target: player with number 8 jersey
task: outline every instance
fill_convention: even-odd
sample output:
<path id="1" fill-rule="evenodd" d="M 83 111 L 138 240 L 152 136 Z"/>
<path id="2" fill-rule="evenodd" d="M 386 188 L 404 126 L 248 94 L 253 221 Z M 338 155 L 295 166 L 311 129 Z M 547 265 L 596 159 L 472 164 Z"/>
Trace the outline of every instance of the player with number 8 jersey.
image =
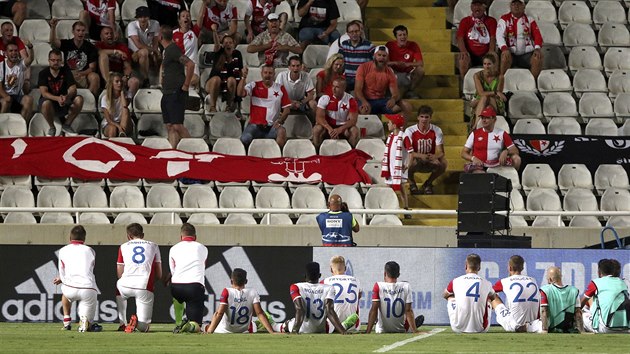
<path id="1" fill-rule="evenodd" d="M 154 299 L 154 280 L 162 278 L 162 272 L 161 257 L 158 245 L 151 241 L 145 240 L 142 225 L 133 223 L 126 227 L 128 241 L 119 247 L 117 266 L 117 273 L 118 277 L 117 288 L 120 294 L 116 298 L 120 329 L 130 333 L 136 330 L 143 332 L 148 331 L 152 318 Z M 132 297 L 136 299 L 136 315 L 127 324 L 127 300 Z"/>

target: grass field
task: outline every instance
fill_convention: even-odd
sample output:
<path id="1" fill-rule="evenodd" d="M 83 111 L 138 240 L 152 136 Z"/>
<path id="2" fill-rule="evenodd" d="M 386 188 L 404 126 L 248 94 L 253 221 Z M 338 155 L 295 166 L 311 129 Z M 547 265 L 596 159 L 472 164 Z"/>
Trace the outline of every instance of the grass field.
<path id="1" fill-rule="evenodd" d="M 151 327 L 152 332 L 148 334 L 116 332 L 117 324 L 104 324 L 104 331 L 100 333 L 79 333 L 75 330 L 69 331 L 61 331 L 61 324 L 13 323 L 0 323 L 0 353 L 44 352 L 51 353 L 59 352 L 176 353 L 210 352 L 215 353 L 280 353 L 297 352 L 301 354 L 312 353 L 365 353 L 388 349 L 398 342 L 413 339 L 414 335 L 396 334 L 371 335 L 359 334 L 346 336 L 336 335 L 272 335 L 260 333 L 251 335 L 219 335 L 171 334 L 172 325 L 156 324 Z M 630 335 L 550 335 L 505 333 L 499 328 L 493 327 L 490 333 L 474 335 L 455 334 L 447 327 L 423 327 L 423 330 L 443 329 L 443 331 L 428 337 L 419 339 L 388 350 L 387 353 L 413 353 L 417 352 L 436 353 L 468 352 L 473 353 L 506 353 L 510 352 L 551 353 L 630 353 Z"/>

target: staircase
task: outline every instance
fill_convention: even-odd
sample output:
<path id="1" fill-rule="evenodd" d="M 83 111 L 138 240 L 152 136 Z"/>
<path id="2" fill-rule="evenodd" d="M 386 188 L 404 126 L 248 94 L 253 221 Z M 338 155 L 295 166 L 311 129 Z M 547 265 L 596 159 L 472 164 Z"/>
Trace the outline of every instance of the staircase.
<path id="1" fill-rule="evenodd" d="M 464 121 L 464 103 L 460 96 L 459 79 L 455 72 L 455 54 L 451 52 L 451 30 L 447 29 L 446 8 L 432 6 L 433 0 L 370 0 L 366 12 L 366 26 L 370 39 L 376 46 L 394 39 L 392 29 L 400 23 L 409 29 L 409 39 L 418 43 L 422 51 L 425 68 L 425 76 L 417 92 L 423 99 L 410 100 L 414 109 L 413 118 L 407 125 L 418 123 L 415 118 L 418 107 L 425 104 L 431 106 L 434 111 L 432 122 L 440 127 L 444 134 L 444 144 L 448 167 L 448 171 L 434 182 L 434 195 L 409 196 L 410 207 L 414 209 L 457 209 L 457 194 L 459 175 L 463 169 L 464 162 L 459 156 L 468 133 L 467 125 Z M 448 226 L 456 226 L 456 217 L 424 216 L 418 215 L 402 221 L 407 225 Z M 415 175 L 419 186 L 425 181 L 429 174 L 419 174 Z"/>

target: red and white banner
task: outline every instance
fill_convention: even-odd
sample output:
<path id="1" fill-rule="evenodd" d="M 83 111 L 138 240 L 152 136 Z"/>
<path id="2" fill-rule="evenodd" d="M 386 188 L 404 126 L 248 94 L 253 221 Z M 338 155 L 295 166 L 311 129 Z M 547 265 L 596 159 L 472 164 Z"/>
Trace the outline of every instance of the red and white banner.
<path id="1" fill-rule="evenodd" d="M 225 155 L 216 153 L 192 153 L 176 150 L 157 150 L 141 146 L 124 144 L 93 138 L 71 137 L 60 138 L 8 138 L 0 139 L 0 176 L 29 175 L 51 178 L 72 177 L 82 179 L 97 179 L 108 178 L 122 180 L 144 178 L 154 180 L 165 180 L 183 178 L 229 182 L 255 181 L 260 182 L 282 182 L 286 181 L 304 183 L 326 182 L 332 184 L 351 184 L 359 182 L 371 183 L 371 179 L 362 168 L 370 156 L 359 150 L 352 150 L 344 154 L 333 156 L 313 156 L 301 159 L 287 158 L 279 158 L 267 159 L 254 157 Z"/>

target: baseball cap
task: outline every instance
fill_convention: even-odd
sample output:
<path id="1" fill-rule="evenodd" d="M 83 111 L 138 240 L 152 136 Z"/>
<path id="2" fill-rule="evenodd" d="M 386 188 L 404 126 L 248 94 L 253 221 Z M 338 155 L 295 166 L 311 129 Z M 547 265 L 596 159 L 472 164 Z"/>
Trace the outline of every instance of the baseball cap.
<path id="1" fill-rule="evenodd" d="M 136 11 L 135 18 L 144 17 L 150 17 L 150 12 L 148 7 L 146 6 L 141 6 L 137 8 L 136 7 Z"/>
<path id="2" fill-rule="evenodd" d="M 386 114 L 385 117 L 398 127 L 400 128 L 404 127 L 405 121 L 405 119 L 403 115 L 399 114 Z"/>
<path id="3" fill-rule="evenodd" d="M 482 117 L 496 117 L 497 114 L 496 113 L 495 109 L 491 106 L 487 106 L 487 107 L 483 109 L 479 116 Z"/>
<path id="4" fill-rule="evenodd" d="M 279 20 L 279 15 L 275 13 L 271 13 L 267 16 L 267 20 L 271 21 L 275 20 Z"/>

